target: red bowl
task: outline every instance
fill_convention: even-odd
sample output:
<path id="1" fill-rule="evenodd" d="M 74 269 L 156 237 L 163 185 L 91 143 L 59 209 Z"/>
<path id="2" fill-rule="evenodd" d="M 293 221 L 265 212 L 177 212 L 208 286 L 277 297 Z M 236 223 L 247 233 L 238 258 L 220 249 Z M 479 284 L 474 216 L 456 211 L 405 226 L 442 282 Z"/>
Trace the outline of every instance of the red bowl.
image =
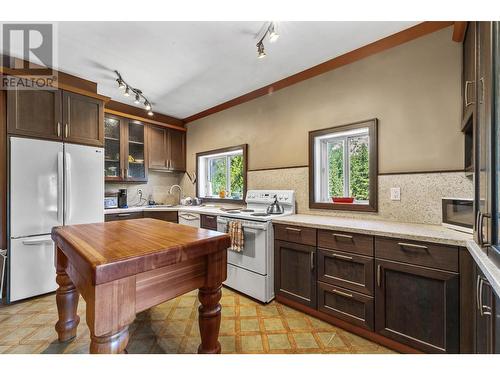
<path id="1" fill-rule="evenodd" d="M 339 203 L 343 204 L 348 203 L 353 203 L 354 201 L 354 197 L 332 197 L 333 204 L 334 203 Z"/>

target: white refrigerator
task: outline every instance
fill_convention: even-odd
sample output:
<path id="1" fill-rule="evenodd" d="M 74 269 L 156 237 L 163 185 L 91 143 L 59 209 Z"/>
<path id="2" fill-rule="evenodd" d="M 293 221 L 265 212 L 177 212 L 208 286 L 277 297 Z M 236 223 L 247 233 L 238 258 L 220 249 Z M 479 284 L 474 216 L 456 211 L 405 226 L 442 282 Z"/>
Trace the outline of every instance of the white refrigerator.
<path id="1" fill-rule="evenodd" d="M 56 274 L 54 260 L 55 249 L 50 234 L 54 226 L 101 222 L 104 220 L 104 152 L 103 148 L 34 139 L 10 137 L 9 210 L 8 284 L 7 298 L 11 302 L 53 291 L 57 288 L 55 280 Z"/>

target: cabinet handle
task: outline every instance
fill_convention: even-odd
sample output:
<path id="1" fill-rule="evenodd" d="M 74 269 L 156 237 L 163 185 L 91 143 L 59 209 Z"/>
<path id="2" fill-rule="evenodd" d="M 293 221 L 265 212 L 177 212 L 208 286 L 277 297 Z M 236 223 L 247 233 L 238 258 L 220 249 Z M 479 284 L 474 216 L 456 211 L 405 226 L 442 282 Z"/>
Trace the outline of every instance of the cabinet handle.
<path id="1" fill-rule="evenodd" d="M 353 236 L 351 235 L 339 234 L 336 233 L 332 234 L 334 236 L 332 237 L 339 238 L 352 240 L 353 238 Z"/>
<path id="2" fill-rule="evenodd" d="M 126 178 L 127 180 L 128 176 L 128 168 L 125 168 L 124 171 L 124 178 Z"/>
<path id="3" fill-rule="evenodd" d="M 310 266 L 312 272 L 314 269 L 314 252 L 311 252 L 310 255 Z"/>
<path id="4" fill-rule="evenodd" d="M 468 100 L 468 87 L 469 85 L 474 83 L 474 81 L 466 81 L 465 83 L 464 94 L 465 104 L 465 108 L 474 103 L 471 101 L 470 103 Z"/>
<path id="5" fill-rule="evenodd" d="M 479 81 L 480 81 L 481 85 L 481 92 L 479 100 L 479 104 L 483 104 L 484 102 L 484 77 L 481 77 Z"/>
<path id="6" fill-rule="evenodd" d="M 57 134 L 57 137 L 60 137 L 61 135 L 61 123 L 59 122 L 57 122 L 56 130 Z"/>
<path id="7" fill-rule="evenodd" d="M 342 296 L 349 298 L 352 298 L 353 296 L 352 294 L 340 291 L 336 289 L 334 289 L 333 288 L 332 293 Z"/>
<path id="8" fill-rule="evenodd" d="M 401 243 L 398 243 L 399 246 L 404 249 L 405 248 L 410 248 L 422 250 L 428 250 L 428 247 L 423 245 L 420 245 L 408 243 L 399 242 Z"/>
<path id="9" fill-rule="evenodd" d="M 206 219 L 214 220 L 216 218 L 214 216 L 206 215 L 205 216 Z"/>
<path id="10" fill-rule="evenodd" d="M 69 138 L 68 137 L 70 133 L 69 126 L 67 122 L 65 125 L 65 138 Z"/>
<path id="11" fill-rule="evenodd" d="M 301 232 L 301 229 L 294 228 L 288 227 L 286 227 L 285 230 L 288 231 L 299 233 Z"/>
<path id="12" fill-rule="evenodd" d="M 480 292 L 481 276 L 479 275 L 477 275 L 476 286 L 476 306 L 477 310 L 480 310 L 481 303 Z"/>
<path id="13" fill-rule="evenodd" d="M 484 315 L 491 316 L 492 314 L 491 312 L 492 310 L 491 306 L 483 305 L 483 298 L 482 293 L 484 284 L 490 285 L 483 277 L 479 276 L 480 277 L 479 296 L 479 304 L 480 316 L 486 316 Z"/>
<path id="14" fill-rule="evenodd" d="M 382 268 L 380 264 L 378 265 L 377 266 L 377 286 L 380 287 L 381 285 L 381 274 Z"/>
<path id="15" fill-rule="evenodd" d="M 353 258 L 349 256 L 342 255 L 334 253 L 330 255 L 332 256 L 332 257 L 341 259 L 352 260 Z"/>
<path id="16" fill-rule="evenodd" d="M 117 214 L 118 217 L 126 217 L 132 215 L 129 213 L 120 213 L 122 214 Z"/>

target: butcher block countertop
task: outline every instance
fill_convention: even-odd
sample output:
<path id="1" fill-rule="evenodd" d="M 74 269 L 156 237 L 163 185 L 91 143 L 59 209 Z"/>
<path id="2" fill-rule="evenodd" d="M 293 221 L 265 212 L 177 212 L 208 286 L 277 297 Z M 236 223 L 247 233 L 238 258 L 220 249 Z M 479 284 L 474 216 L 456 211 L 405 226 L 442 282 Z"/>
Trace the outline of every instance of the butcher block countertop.
<path id="1" fill-rule="evenodd" d="M 177 263 L 208 254 L 229 246 L 229 235 L 219 232 L 175 224 L 153 219 L 136 219 L 103 223 L 75 225 L 60 227 L 54 227 L 52 231 L 52 239 L 70 249 L 81 265 L 89 271 L 94 285 L 125 277 L 134 274 Z"/>
<path id="2" fill-rule="evenodd" d="M 273 223 L 298 226 L 365 234 L 387 237 L 397 238 L 444 244 L 458 246 L 466 246 L 468 240 L 472 240 L 472 235 L 449 229 L 440 225 L 436 225 L 405 223 L 377 220 L 338 217 L 314 215 L 297 214 L 273 219 Z"/>

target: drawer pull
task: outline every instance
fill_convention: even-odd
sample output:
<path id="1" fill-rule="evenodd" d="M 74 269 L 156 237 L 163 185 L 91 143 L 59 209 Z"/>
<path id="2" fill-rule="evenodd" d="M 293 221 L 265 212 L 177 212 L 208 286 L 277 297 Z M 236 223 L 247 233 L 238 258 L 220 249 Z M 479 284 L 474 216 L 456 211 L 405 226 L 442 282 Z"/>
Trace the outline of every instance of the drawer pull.
<path id="1" fill-rule="evenodd" d="M 352 298 L 353 296 L 354 295 L 344 292 L 340 291 L 336 289 L 334 289 L 333 288 L 332 293 L 342 296 L 349 298 Z"/>
<path id="2" fill-rule="evenodd" d="M 205 216 L 205 218 L 210 220 L 214 220 L 216 218 L 213 216 L 207 216 L 209 215 Z"/>
<path id="3" fill-rule="evenodd" d="M 122 214 L 117 214 L 118 217 L 126 217 L 132 215 L 129 213 L 120 213 Z"/>
<path id="4" fill-rule="evenodd" d="M 423 245 L 420 245 L 408 243 L 399 242 L 401 243 L 398 243 L 399 246 L 404 249 L 405 248 L 410 248 L 424 250 L 428 251 L 428 247 Z"/>
<path id="5" fill-rule="evenodd" d="M 337 238 L 353 240 L 353 236 L 352 235 L 348 235 L 342 234 L 332 233 L 333 237 Z"/>
<path id="6" fill-rule="evenodd" d="M 314 252 L 311 252 L 310 255 L 310 266 L 311 272 L 314 271 Z"/>
<path id="7" fill-rule="evenodd" d="M 285 230 L 288 231 L 299 233 L 301 232 L 301 229 L 294 228 L 288 227 L 286 227 Z"/>
<path id="8" fill-rule="evenodd" d="M 330 255 L 335 258 L 350 260 L 353 260 L 353 258 L 349 256 L 342 255 L 334 253 Z"/>

